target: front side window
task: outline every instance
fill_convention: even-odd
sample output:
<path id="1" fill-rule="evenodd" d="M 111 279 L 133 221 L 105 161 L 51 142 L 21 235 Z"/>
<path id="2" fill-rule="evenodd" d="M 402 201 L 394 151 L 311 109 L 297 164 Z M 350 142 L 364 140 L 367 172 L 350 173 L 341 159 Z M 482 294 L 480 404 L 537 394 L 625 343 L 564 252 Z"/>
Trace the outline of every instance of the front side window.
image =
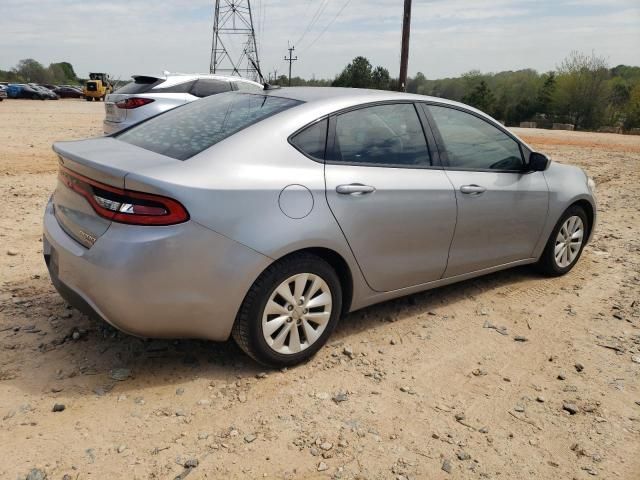
<path id="1" fill-rule="evenodd" d="M 328 120 L 324 119 L 313 124 L 301 131 L 291 138 L 291 143 L 299 150 L 305 154 L 316 159 L 323 160 L 325 156 L 325 150 Z"/>
<path id="2" fill-rule="evenodd" d="M 180 160 L 185 160 L 199 153 L 243 129 L 266 118 L 300 104 L 297 100 L 272 96 L 245 94 L 229 92 L 208 97 L 171 110 L 141 123 L 115 136 L 119 140 L 164 155 Z"/>
<path id="3" fill-rule="evenodd" d="M 331 161 L 352 164 L 369 164 L 379 166 L 418 167 L 431 165 L 426 141 L 419 118 L 413 104 L 402 103 L 367 107 L 345 113 L 337 116 L 334 150 Z"/>
<path id="4" fill-rule="evenodd" d="M 473 170 L 523 170 L 523 162 L 519 144 L 511 137 L 486 121 L 471 114 L 456 109 L 439 106 L 429 105 L 428 108 L 434 119 L 443 141 L 445 152 L 443 152 L 449 168 Z"/>

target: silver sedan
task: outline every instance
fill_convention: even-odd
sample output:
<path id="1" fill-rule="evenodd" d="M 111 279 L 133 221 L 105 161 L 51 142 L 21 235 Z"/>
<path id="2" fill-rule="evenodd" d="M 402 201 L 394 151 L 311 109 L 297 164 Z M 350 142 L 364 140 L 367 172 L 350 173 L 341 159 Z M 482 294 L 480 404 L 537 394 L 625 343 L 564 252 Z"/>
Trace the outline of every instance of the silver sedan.
<path id="1" fill-rule="evenodd" d="M 261 363 L 272 366 L 291 365 L 308 359 L 325 343 L 342 315 L 372 304 L 523 264 L 534 264 L 547 275 L 564 275 L 575 265 L 594 230 L 596 207 L 593 182 L 577 167 L 549 161 L 487 115 L 467 106 L 437 98 L 391 92 L 330 88 L 287 88 L 253 93 L 231 92 L 209 97 L 169 111 L 114 136 L 53 144 L 60 161 L 59 182 L 44 215 L 44 255 L 54 285 L 68 302 L 133 335 L 154 337 L 188 337 L 223 341 L 232 336 L 244 351 Z"/>

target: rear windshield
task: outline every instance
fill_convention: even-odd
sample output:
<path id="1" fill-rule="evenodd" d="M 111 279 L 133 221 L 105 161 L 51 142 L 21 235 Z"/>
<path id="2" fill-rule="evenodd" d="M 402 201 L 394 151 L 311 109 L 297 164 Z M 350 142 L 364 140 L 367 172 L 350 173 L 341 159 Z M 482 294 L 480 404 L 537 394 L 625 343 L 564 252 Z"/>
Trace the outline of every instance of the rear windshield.
<path id="1" fill-rule="evenodd" d="M 185 160 L 199 153 L 241 130 L 268 117 L 302 103 L 296 100 L 271 96 L 247 94 L 236 92 L 228 92 L 204 98 L 166 112 L 129 129 L 115 136 L 120 140 L 160 154 L 180 160 Z"/>
<path id="2" fill-rule="evenodd" d="M 147 92 L 156 86 L 159 85 L 165 81 L 164 79 L 153 77 L 139 76 L 134 79 L 134 81 L 127 84 L 116 90 L 114 93 L 123 94 L 139 94 Z"/>

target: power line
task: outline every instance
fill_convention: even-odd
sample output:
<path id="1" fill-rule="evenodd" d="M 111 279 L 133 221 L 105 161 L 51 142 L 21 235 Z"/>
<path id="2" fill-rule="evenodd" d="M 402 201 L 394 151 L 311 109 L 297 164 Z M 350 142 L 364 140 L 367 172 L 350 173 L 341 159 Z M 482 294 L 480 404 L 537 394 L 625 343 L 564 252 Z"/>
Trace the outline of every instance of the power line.
<path id="1" fill-rule="evenodd" d="M 347 0 L 343 5 L 341 8 L 328 24 L 325 27 L 320 33 L 304 50 L 305 52 L 309 50 L 323 35 L 328 29 L 342 13 L 352 0 Z"/>
<path id="2" fill-rule="evenodd" d="M 305 37 L 308 32 L 313 28 L 319 19 L 322 15 L 328 4 L 328 0 L 322 0 L 316 12 L 309 23 L 301 36 L 294 44 L 300 44 Z"/>

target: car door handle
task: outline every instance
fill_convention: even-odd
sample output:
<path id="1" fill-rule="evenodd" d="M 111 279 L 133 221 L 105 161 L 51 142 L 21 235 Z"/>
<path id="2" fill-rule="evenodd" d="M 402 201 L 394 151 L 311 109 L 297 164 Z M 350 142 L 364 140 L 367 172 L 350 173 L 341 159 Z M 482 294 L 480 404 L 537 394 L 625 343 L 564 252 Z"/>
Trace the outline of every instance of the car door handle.
<path id="1" fill-rule="evenodd" d="M 460 188 L 460 190 L 463 194 L 467 194 L 478 195 L 484 193 L 486 190 L 486 188 L 478 185 L 473 184 L 471 185 L 465 185 Z"/>
<path id="2" fill-rule="evenodd" d="M 336 191 L 338 194 L 359 195 L 371 193 L 375 192 L 375 187 L 361 184 L 355 184 L 342 185 L 336 186 Z"/>

